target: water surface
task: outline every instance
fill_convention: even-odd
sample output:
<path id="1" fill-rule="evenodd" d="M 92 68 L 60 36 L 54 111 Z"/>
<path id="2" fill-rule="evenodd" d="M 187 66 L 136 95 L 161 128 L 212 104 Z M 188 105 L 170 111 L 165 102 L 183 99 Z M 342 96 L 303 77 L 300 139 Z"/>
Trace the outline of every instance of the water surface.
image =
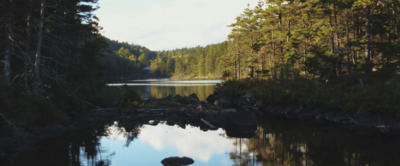
<path id="1" fill-rule="evenodd" d="M 188 96 L 194 93 L 198 96 L 200 100 L 204 101 L 208 96 L 214 92 L 216 85 L 223 82 L 223 80 L 196 80 L 174 79 L 147 79 L 143 80 L 134 80 L 126 82 L 120 83 L 110 83 L 106 85 L 113 87 L 120 87 L 126 85 L 135 90 L 145 98 L 161 98 L 165 97 L 169 95 L 175 95 Z"/>
<path id="2" fill-rule="evenodd" d="M 338 129 L 334 126 L 300 122 L 291 122 L 264 117 L 259 120 L 258 132 L 253 138 L 238 138 L 228 137 L 223 129 L 204 131 L 195 126 L 187 125 L 183 128 L 176 125 L 170 126 L 162 122 L 154 125 L 147 124 L 133 125 L 121 125 L 116 122 L 67 137 L 47 142 L 35 153 L 20 157 L 16 165 L 83 165 L 87 166 L 96 165 L 109 165 L 113 166 L 128 165 L 161 165 L 161 160 L 167 157 L 176 156 L 186 156 L 195 159 L 194 166 L 201 166 L 208 165 L 212 166 L 251 165 L 263 166 L 276 165 L 280 166 L 289 165 L 319 166 L 323 165 L 352 166 L 380 165 L 385 166 L 400 165 L 400 139 L 399 135 L 367 131 Z"/>
<path id="3" fill-rule="evenodd" d="M 342 129 L 336 126 L 324 125 L 316 123 L 286 120 L 282 120 L 272 117 L 259 117 L 258 124 L 258 132 L 253 138 L 238 138 L 228 137 L 223 129 L 204 131 L 198 127 L 189 124 L 181 127 L 176 125 L 171 126 L 164 123 L 156 123 L 152 121 L 145 123 L 138 123 L 134 121 L 124 122 L 110 122 L 106 124 L 100 124 L 96 127 L 84 129 L 78 132 L 72 133 L 68 136 L 47 141 L 39 145 L 39 149 L 32 153 L 20 154 L 14 162 L 15 165 L 69 165 L 76 166 L 109 165 L 113 166 L 130 165 L 161 165 L 161 160 L 167 157 L 176 156 L 186 156 L 195 159 L 194 165 L 199 166 L 209 165 L 214 166 L 247 165 L 268 166 L 272 165 L 279 166 L 323 166 L 327 165 L 338 166 L 365 166 L 369 165 L 386 166 L 395 166 L 400 165 L 400 135 L 371 131 Z M 142 95 L 157 98 L 164 97 L 170 94 L 177 94 L 185 96 L 195 93 L 202 99 L 213 93 L 215 85 L 221 81 L 200 80 L 136 80 L 128 83 L 114 84 L 108 85 L 116 88 L 125 84 L 138 90 Z"/>

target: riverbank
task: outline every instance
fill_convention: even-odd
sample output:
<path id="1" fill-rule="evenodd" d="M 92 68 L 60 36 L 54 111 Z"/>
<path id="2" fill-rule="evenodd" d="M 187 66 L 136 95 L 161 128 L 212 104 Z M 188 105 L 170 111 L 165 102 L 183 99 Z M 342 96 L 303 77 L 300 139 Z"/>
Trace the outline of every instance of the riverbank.
<path id="1" fill-rule="evenodd" d="M 393 130 L 399 132 L 400 130 L 400 120 L 399 115 L 400 109 L 400 103 L 396 102 L 400 100 L 400 93 L 398 85 L 398 78 L 382 80 L 371 78 L 362 78 L 358 79 L 353 79 L 345 81 L 332 83 L 325 83 L 309 80 L 283 80 L 274 82 L 266 80 L 255 80 L 251 79 L 236 81 L 226 81 L 216 89 L 215 100 L 227 106 L 233 105 L 238 109 L 257 112 L 259 114 L 268 116 L 272 115 L 292 119 L 331 123 L 349 128 L 360 128 L 377 129 L 383 131 Z"/>

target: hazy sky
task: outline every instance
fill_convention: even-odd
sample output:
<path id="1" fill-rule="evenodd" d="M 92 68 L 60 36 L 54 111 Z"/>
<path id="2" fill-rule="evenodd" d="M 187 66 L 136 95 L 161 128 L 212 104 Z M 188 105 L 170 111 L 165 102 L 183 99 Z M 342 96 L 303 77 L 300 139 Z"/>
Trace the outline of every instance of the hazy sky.
<path id="1" fill-rule="evenodd" d="M 111 39 L 142 45 L 154 51 L 161 50 L 167 50 L 185 47 L 194 47 L 198 45 L 203 46 L 221 42 L 227 39 L 227 36 L 230 32 L 228 25 L 235 22 L 235 18 L 242 13 L 249 3 L 251 7 L 256 5 L 259 0 L 99 0 L 100 9 L 94 13 L 100 18 L 100 25 L 103 27 L 102 34 Z"/>

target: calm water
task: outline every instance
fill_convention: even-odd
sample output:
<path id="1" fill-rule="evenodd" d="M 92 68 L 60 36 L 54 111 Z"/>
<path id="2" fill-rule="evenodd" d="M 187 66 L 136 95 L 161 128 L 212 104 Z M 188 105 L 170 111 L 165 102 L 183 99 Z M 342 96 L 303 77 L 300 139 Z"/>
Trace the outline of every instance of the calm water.
<path id="1" fill-rule="evenodd" d="M 145 98 L 149 97 L 154 98 L 162 98 L 168 96 L 169 94 L 174 95 L 188 96 L 194 93 L 199 97 L 199 99 L 204 101 L 208 96 L 214 92 L 215 87 L 218 83 L 222 83 L 222 80 L 193 80 L 171 79 L 147 79 L 145 80 L 134 80 L 124 83 L 111 83 L 106 85 L 113 87 L 120 87 L 126 85 L 135 90 Z"/>
<path id="2" fill-rule="evenodd" d="M 72 134 L 68 137 L 59 138 L 53 141 L 45 142 L 37 152 L 22 155 L 15 161 L 15 165 L 74 165 L 82 165 L 86 166 L 99 165 L 107 165 L 118 166 L 133 165 L 146 166 L 161 165 L 161 160 L 167 157 L 176 156 L 186 156 L 194 159 L 197 166 L 216 166 L 247 165 L 268 166 L 272 165 L 311 166 L 370 166 L 374 165 L 391 166 L 400 166 L 400 135 L 368 131 L 340 129 L 334 126 L 316 124 L 305 122 L 296 122 L 268 117 L 260 117 L 258 121 L 258 132 L 253 138 L 236 138 L 228 137 L 223 129 L 204 131 L 195 126 L 187 125 L 183 128 L 178 126 L 170 126 L 162 122 L 150 126 L 151 122 L 145 124 L 110 122 Z M 186 82 L 181 84 L 189 84 L 189 86 L 184 86 L 177 82 L 178 86 L 168 85 L 170 91 L 165 90 L 166 86 L 157 87 L 161 82 L 148 80 L 144 83 L 132 82 L 131 86 L 148 90 L 142 90 L 153 97 L 159 97 L 171 92 L 182 95 L 200 92 L 206 96 L 213 92 L 208 92 L 207 87 L 213 90 L 215 82 L 210 85 L 200 85 L 196 86 L 192 83 Z M 185 87 L 194 91 L 188 92 L 177 90 Z M 110 86 L 118 86 L 114 84 Z"/>
<path id="3" fill-rule="evenodd" d="M 250 165 L 261 165 L 265 166 L 274 165 L 294 165 L 323 166 L 327 165 L 348 166 L 363 166 L 372 165 L 393 166 L 400 165 L 400 137 L 382 133 L 340 129 L 330 126 L 324 126 L 299 122 L 290 122 L 264 117 L 259 120 L 258 134 L 250 139 L 227 137 L 223 129 L 211 131 L 203 131 L 196 127 L 187 124 L 184 128 L 176 126 L 170 126 L 164 123 L 156 125 L 142 124 L 133 126 L 129 125 L 120 125 L 116 122 L 97 128 L 90 129 L 79 134 L 45 143 L 37 153 L 28 155 L 17 161 L 15 165 L 87 165 L 111 165 L 115 166 L 134 165 L 161 165 L 161 159 L 172 156 L 188 156 L 195 160 L 194 165 L 202 166 L 207 165 L 213 166 Z"/>

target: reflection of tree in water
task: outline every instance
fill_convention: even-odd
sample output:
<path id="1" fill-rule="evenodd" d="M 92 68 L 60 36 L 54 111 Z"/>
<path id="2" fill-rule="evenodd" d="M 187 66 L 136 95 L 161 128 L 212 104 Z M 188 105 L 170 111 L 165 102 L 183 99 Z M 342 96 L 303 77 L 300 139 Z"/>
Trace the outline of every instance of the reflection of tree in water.
<path id="1" fill-rule="evenodd" d="M 151 97 L 156 98 L 162 98 L 168 96 L 169 94 L 176 95 L 184 96 L 188 96 L 194 93 L 197 95 L 200 100 L 204 101 L 208 96 L 214 92 L 215 87 L 213 86 L 181 86 L 167 87 L 163 87 L 151 86 L 150 90 L 151 96 Z"/>
<path id="2" fill-rule="evenodd" d="M 69 147 L 69 151 L 70 165 L 82 165 L 81 155 L 82 156 L 84 156 L 86 161 L 86 165 L 90 166 L 90 165 L 94 166 L 101 165 L 111 165 L 110 160 L 106 159 L 108 158 L 103 159 L 104 156 L 101 155 L 102 151 L 99 142 L 100 136 L 104 131 L 104 129 L 99 129 L 101 130 L 96 130 L 88 132 L 81 133 L 79 136 L 74 137 L 74 140 L 70 143 Z"/>
<path id="3" fill-rule="evenodd" d="M 126 143 L 125 146 L 129 146 L 132 141 L 139 135 L 141 125 L 139 124 L 132 125 L 128 124 L 124 127 L 119 126 L 117 122 L 113 124 L 90 132 L 81 133 L 79 137 L 75 137 L 75 139 L 70 143 L 69 148 L 69 161 L 70 165 L 79 166 L 83 164 L 80 156 L 85 155 L 86 165 L 91 166 L 107 166 L 112 164 L 110 158 L 115 155 L 115 152 L 110 152 L 112 153 L 107 154 L 107 150 L 102 149 L 100 142 L 100 138 L 103 136 L 112 136 L 110 137 L 117 136 L 115 137 L 126 139 Z"/>
<path id="4" fill-rule="evenodd" d="M 255 157 L 253 152 L 254 151 L 250 152 L 245 148 L 248 146 L 245 146 L 249 143 L 249 139 L 237 138 L 233 138 L 235 139 L 234 146 L 235 144 L 235 148 L 234 151 L 230 153 L 230 160 L 231 158 L 234 162 L 234 165 L 237 166 L 241 166 L 254 165 L 255 163 Z"/>
<path id="5" fill-rule="evenodd" d="M 236 138 L 235 144 L 236 148 L 229 155 L 236 165 L 272 165 L 276 166 L 299 165 L 309 166 L 328 165 L 343 165 L 347 166 L 370 165 L 400 165 L 400 159 L 395 156 L 400 156 L 400 152 L 397 150 L 400 146 L 400 142 L 393 137 L 383 136 L 378 133 L 355 133 L 351 131 L 347 131 L 331 128 L 327 126 L 320 127 L 311 125 L 291 124 L 280 122 L 275 122 L 272 120 L 264 121 L 264 124 L 258 127 L 259 132 L 256 136 L 250 139 L 242 139 Z"/>

